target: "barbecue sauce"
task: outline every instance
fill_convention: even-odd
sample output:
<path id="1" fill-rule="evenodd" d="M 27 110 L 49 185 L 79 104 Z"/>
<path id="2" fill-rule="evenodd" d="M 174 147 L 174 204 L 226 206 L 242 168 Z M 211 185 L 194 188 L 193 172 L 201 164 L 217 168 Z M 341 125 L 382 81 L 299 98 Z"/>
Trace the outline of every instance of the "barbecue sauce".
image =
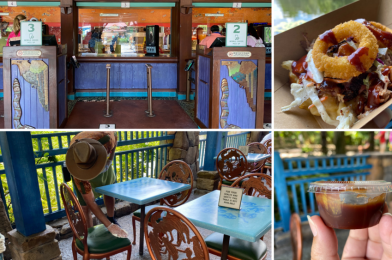
<path id="1" fill-rule="evenodd" d="M 369 22 L 363 19 L 357 19 L 356 21 L 363 24 L 371 31 L 378 41 L 382 42 L 385 46 L 389 48 L 392 47 L 392 33 L 385 31 L 382 30 L 374 26 Z"/>
<path id="2" fill-rule="evenodd" d="M 346 43 L 345 43 L 341 45 L 338 50 L 338 57 L 344 56 L 348 56 L 355 52 L 355 50 L 350 44 Z"/>
<path id="3" fill-rule="evenodd" d="M 371 227 L 378 224 L 382 215 L 385 201 L 385 193 L 379 195 L 374 198 L 369 198 L 369 202 L 362 204 L 346 204 L 340 197 L 339 193 L 334 194 L 320 193 L 316 193 L 316 200 L 321 217 L 326 225 L 333 228 L 346 229 L 361 229 Z M 357 196 L 362 196 L 359 192 Z"/>
<path id="4" fill-rule="evenodd" d="M 329 30 L 325 32 L 319 36 L 320 40 L 321 40 L 327 43 L 328 44 L 330 43 L 334 45 L 338 44 L 338 42 L 332 30 Z"/>
<path id="5" fill-rule="evenodd" d="M 362 72 L 362 73 L 366 71 L 365 66 L 364 68 L 362 61 L 361 63 L 360 57 L 363 55 L 368 55 L 368 53 L 369 49 L 366 47 L 359 47 L 355 52 L 348 56 L 348 61 L 349 61 L 351 65 L 355 66 L 358 71 Z"/>

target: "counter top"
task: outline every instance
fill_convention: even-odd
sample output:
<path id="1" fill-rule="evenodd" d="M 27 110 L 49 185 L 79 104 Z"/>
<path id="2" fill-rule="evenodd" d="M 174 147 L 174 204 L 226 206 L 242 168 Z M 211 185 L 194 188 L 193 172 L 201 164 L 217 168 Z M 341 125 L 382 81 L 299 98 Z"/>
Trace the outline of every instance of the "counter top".
<path id="1" fill-rule="evenodd" d="M 145 62 L 158 63 L 175 63 L 179 62 L 177 57 L 172 57 L 169 55 L 164 54 L 159 56 L 153 57 L 155 56 L 146 56 L 143 54 L 130 54 L 126 55 L 122 54 L 98 54 L 88 53 L 84 53 L 76 56 L 79 62 L 140 62 L 147 63 Z"/>

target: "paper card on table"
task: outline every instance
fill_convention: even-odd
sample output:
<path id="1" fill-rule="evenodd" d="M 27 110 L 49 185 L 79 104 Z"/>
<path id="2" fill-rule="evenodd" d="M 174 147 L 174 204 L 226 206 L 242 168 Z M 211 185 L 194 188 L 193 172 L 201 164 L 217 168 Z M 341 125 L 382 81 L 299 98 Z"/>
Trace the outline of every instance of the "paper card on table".
<path id="1" fill-rule="evenodd" d="M 238 150 L 239 149 L 246 157 L 248 155 L 249 151 L 249 146 L 239 146 Z"/>
<path id="2" fill-rule="evenodd" d="M 243 189 L 241 188 L 227 187 L 223 186 L 220 192 L 220 196 L 218 206 L 226 207 L 236 209 L 240 209 L 242 200 Z"/>

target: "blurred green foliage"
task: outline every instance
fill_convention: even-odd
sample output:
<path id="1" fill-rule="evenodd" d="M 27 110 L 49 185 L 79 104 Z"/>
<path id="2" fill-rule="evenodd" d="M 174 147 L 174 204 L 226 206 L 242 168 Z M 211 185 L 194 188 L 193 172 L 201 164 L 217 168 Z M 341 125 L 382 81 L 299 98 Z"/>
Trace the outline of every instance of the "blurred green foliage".
<path id="1" fill-rule="evenodd" d="M 328 13 L 348 4 L 358 1 L 356 0 L 276 0 L 276 2 L 281 8 L 283 12 L 285 17 L 295 17 L 299 15 L 299 11 L 307 14 L 311 14 L 315 15 Z"/>
<path id="2" fill-rule="evenodd" d="M 55 189 L 55 182 L 57 182 L 58 189 L 63 180 L 62 165 L 53 167 L 37 168 L 37 174 L 42 204 L 44 213 L 49 213 L 49 202 L 53 211 L 59 210 L 59 206 L 63 208 L 61 201 L 57 201 L 58 190 Z M 134 156 L 133 161 L 130 155 L 128 156 L 128 160 L 125 159 L 126 155 L 122 155 L 122 159 L 120 164 L 120 156 L 116 155 L 118 162 L 116 163 L 117 179 L 119 182 L 122 175 L 124 181 L 128 171 L 133 168 L 135 172 L 138 167 L 139 171 L 138 177 L 139 177 L 146 173 L 148 167 L 151 167 L 151 162 L 153 154 L 153 151 L 149 151 L 144 151 L 144 161 L 142 161 L 141 152 L 138 161 L 136 156 Z M 11 223 L 15 221 L 7 182 L 5 174 L 0 175 L 0 176 L 6 200 L 5 203 L 8 209 Z M 49 153 L 44 153 L 43 156 L 35 159 L 37 167 L 43 164 L 61 162 L 65 160 L 65 154 L 53 156 L 49 156 Z M 153 142 L 142 142 L 137 144 L 120 146 L 116 147 L 116 152 L 131 150 L 159 145 L 159 141 L 155 141 Z M 132 133 L 134 139 L 139 138 L 145 138 L 152 136 L 152 131 L 147 132 L 120 132 L 124 141 L 126 133 L 129 141 Z M 42 134 L 57 133 L 57 131 L 31 131 L 32 139 L 33 149 L 37 158 L 39 146 L 37 139 L 33 135 Z M 53 149 L 60 149 L 58 137 L 52 137 L 51 140 Z M 42 146 L 43 150 L 49 150 L 49 142 L 47 138 L 42 138 Z M 67 137 L 63 135 L 60 140 L 63 148 L 67 148 L 68 144 Z M 49 201 L 46 195 L 45 184 L 47 185 L 50 199 Z M 4 164 L 0 162 L 0 169 L 4 169 Z M 129 175 L 127 179 L 132 179 L 133 176 Z M 147 158 L 150 163 L 148 166 L 147 162 Z M 74 136 L 73 134 L 70 139 Z"/>

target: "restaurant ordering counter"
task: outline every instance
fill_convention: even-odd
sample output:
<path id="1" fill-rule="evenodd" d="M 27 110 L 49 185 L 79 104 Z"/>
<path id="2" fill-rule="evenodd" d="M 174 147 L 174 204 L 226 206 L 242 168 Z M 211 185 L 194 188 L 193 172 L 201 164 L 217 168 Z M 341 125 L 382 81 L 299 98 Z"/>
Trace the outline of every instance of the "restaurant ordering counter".
<path id="1" fill-rule="evenodd" d="M 3 77 L 4 99 L 4 122 L 5 128 L 19 129 L 28 128 L 44 129 L 53 128 L 59 128 L 66 124 L 67 116 L 67 94 L 66 85 L 67 81 L 66 52 L 66 45 L 61 45 L 60 50 L 55 46 L 29 46 L 3 47 Z"/>
<path id="2" fill-rule="evenodd" d="M 197 46 L 196 87 L 196 102 L 195 120 L 198 125 L 203 128 L 236 129 L 240 128 L 247 129 L 258 128 L 263 129 L 264 107 L 265 69 L 266 56 L 265 48 L 239 47 L 218 47 L 209 49 L 202 46 Z"/>

